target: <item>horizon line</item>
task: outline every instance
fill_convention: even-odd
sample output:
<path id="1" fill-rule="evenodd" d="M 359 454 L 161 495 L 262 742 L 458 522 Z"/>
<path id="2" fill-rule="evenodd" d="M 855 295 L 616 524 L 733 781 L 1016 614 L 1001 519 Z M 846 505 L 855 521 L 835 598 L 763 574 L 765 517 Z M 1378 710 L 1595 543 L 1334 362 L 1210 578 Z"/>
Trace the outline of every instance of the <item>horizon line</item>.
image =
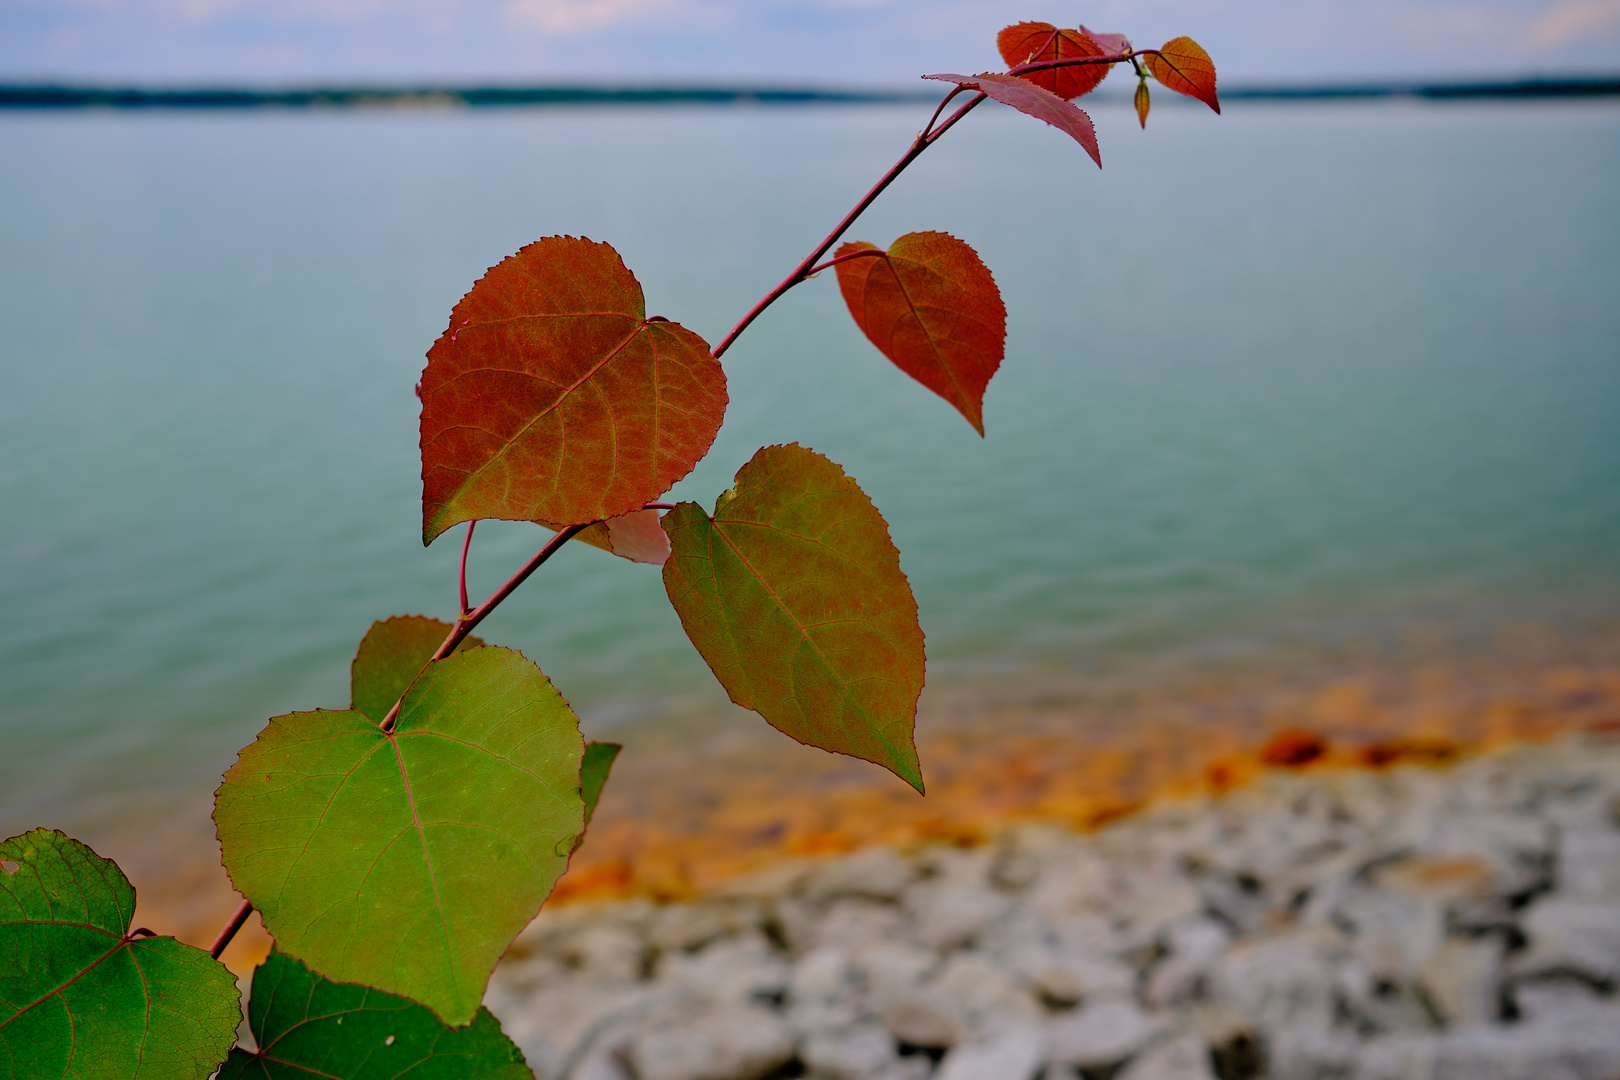
<path id="1" fill-rule="evenodd" d="M 148 109 L 469 108 L 593 105 L 620 106 L 685 104 L 740 105 L 884 104 L 935 101 L 939 95 L 931 90 L 676 82 L 609 84 L 570 83 L 469 85 L 360 83 L 274 87 L 259 85 L 202 84 L 166 87 L 43 81 L 0 85 L 0 109 Z M 1371 80 L 1318 83 L 1240 83 L 1219 91 L 1226 100 L 1321 101 L 1387 98 L 1449 99 L 1484 98 L 1537 99 L 1620 95 L 1620 74 L 1553 77 L 1545 76 L 1463 81 Z"/>

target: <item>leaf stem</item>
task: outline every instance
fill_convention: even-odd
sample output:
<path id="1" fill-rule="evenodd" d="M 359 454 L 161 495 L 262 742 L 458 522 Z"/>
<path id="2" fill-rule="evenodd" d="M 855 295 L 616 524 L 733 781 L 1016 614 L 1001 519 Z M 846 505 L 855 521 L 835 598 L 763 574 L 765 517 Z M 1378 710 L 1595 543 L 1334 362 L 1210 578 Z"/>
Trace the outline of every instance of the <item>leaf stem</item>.
<path id="1" fill-rule="evenodd" d="M 429 663 L 448 657 L 477 625 L 569 540 L 589 526 L 593 522 L 568 526 L 561 530 L 533 557 L 477 608 L 459 615 L 453 628 L 429 660 Z M 391 733 L 395 725 L 403 697 L 394 705 L 379 726 L 386 733 Z"/>
<path id="2" fill-rule="evenodd" d="M 468 527 L 460 559 L 459 574 L 459 596 L 458 619 L 466 615 L 469 608 L 469 602 L 466 578 L 467 561 L 476 520 L 468 521 Z"/>
<path id="3" fill-rule="evenodd" d="M 879 257 L 887 254 L 883 249 L 872 248 L 859 250 L 839 256 L 813 267 L 805 275 L 809 277 L 842 263 L 863 257 Z"/>
<path id="4" fill-rule="evenodd" d="M 253 911 L 253 906 L 251 902 L 244 899 L 225 927 L 221 930 L 212 945 L 210 951 L 211 957 L 217 960 Z"/>
<path id="5" fill-rule="evenodd" d="M 910 164 L 963 116 L 986 97 L 980 92 L 936 128 L 926 129 L 918 134 L 907 151 L 848 213 L 817 247 L 785 278 L 750 310 L 711 352 L 718 359 L 754 320 L 786 292 L 809 277 L 816 264 L 844 234 L 854 222 Z M 953 89 L 937 111 L 942 111 L 944 106 L 960 89 Z"/>
<path id="6" fill-rule="evenodd" d="M 1101 56 L 1068 58 L 1048 61 L 1032 62 L 1014 66 L 1008 70 L 1008 74 L 1019 75 L 1062 67 L 1120 63 L 1129 60 L 1133 61 L 1136 57 L 1148 55 L 1160 55 L 1160 49 L 1145 49 L 1132 52 Z"/>

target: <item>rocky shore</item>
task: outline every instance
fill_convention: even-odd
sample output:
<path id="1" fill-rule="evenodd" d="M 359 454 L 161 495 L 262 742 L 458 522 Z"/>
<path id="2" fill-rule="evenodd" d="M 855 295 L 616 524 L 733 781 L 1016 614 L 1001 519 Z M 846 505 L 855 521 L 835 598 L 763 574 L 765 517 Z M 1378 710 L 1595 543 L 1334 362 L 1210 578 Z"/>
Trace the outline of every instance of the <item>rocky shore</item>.
<path id="1" fill-rule="evenodd" d="M 1225 797 L 1167 803 L 1084 835 L 1038 824 L 1011 825 L 980 847 L 873 848 L 833 858 L 784 864 L 695 901 L 660 905 L 642 900 L 548 910 L 524 932 L 496 974 L 487 1001 L 543 1080 L 746 1080 L 801 1076 L 840 1080 L 1238 1080 L 1266 1077 L 1383 1080 L 1617 1080 L 1620 1061 L 1620 740 L 1587 734 L 1477 757 L 1445 769 L 1273 770 Z"/>

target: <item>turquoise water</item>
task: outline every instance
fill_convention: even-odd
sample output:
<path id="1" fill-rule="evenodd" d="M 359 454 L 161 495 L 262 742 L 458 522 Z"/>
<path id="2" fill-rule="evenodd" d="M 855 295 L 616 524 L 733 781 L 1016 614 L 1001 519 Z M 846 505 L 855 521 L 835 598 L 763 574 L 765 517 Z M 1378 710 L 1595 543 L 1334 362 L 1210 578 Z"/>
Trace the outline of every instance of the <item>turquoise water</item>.
<path id="1" fill-rule="evenodd" d="M 887 514 L 920 603 L 936 687 L 1042 670 L 1087 676 L 1151 662 L 1155 671 L 1326 651 L 1351 638 L 1410 648 L 1412 627 L 1445 625 L 1454 640 L 1535 621 L 1571 650 L 1620 626 L 1620 104 L 1235 106 L 1225 115 L 1163 107 L 1143 134 L 1123 107 L 1098 106 L 1104 172 L 1058 134 L 1005 111 L 974 116 L 927 155 L 851 235 L 884 244 L 908 229 L 945 228 L 977 247 L 1009 303 L 1009 358 L 988 392 L 983 442 L 955 412 L 890 367 L 850 325 L 831 277 L 805 285 L 762 319 L 726 358 L 734 404 L 713 454 L 676 493 L 709 503 L 761 443 L 799 440 L 842 463 Z M 535 237 L 566 232 L 613 242 L 645 286 L 650 308 L 717 340 L 901 151 L 923 116 L 917 109 L 210 115 L 0 115 L 0 503 L 0 830 L 78 823 L 199 797 L 272 713 L 346 703 L 347 659 L 372 619 L 395 613 L 452 614 L 458 532 L 420 548 L 414 379 L 451 306 L 483 269 Z M 581 548 L 554 560 L 485 629 L 538 661 L 594 727 L 724 700 L 680 633 L 655 571 Z M 534 526 L 484 525 L 474 552 L 473 588 L 487 592 L 542 541 Z"/>

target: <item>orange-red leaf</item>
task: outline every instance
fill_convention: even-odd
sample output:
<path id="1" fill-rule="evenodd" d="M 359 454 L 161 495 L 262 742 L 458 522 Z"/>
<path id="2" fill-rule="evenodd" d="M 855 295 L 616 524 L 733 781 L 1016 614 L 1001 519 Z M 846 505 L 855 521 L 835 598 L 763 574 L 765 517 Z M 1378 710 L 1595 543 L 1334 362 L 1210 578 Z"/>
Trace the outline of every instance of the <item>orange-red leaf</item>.
<path id="1" fill-rule="evenodd" d="M 933 74 L 923 78 L 950 82 L 976 90 L 1060 129 L 1079 142 L 1100 168 L 1100 155 L 1092 122 L 1084 111 L 1042 87 L 1021 77 L 998 74 L 983 74 L 968 76 L 953 74 Z"/>
<path id="2" fill-rule="evenodd" d="M 1006 311 L 992 274 L 969 245 L 943 232 L 917 232 L 901 236 L 885 254 L 851 259 L 836 266 L 839 284 L 852 316 L 871 342 L 898 367 L 955 406 L 983 436 L 982 405 L 985 388 L 1004 358 Z M 876 247 L 863 243 L 846 243 L 835 253 L 840 256 Z"/>
<path id="3" fill-rule="evenodd" d="M 667 560 L 670 551 L 668 539 L 660 524 L 660 516 L 657 510 L 643 509 L 603 521 L 593 523 L 575 535 L 574 539 L 635 562 L 661 566 Z M 562 526 L 547 522 L 537 522 L 552 531 L 559 531 Z"/>
<path id="4" fill-rule="evenodd" d="M 1134 103 L 1141 127 L 1145 129 L 1150 107 L 1150 95 L 1146 80 L 1139 80 L 1134 97 Z"/>
<path id="5" fill-rule="evenodd" d="M 1190 38 L 1183 36 L 1166 43 L 1157 53 L 1150 53 L 1145 56 L 1146 67 L 1161 84 L 1174 91 L 1196 98 L 1208 105 L 1219 115 L 1220 107 L 1216 92 L 1216 73 L 1214 65 L 1205 50 Z"/>
<path id="6" fill-rule="evenodd" d="M 837 465 L 812 451 L 793 444 L 763 448 L 736 475 L 734 487 L 719 498 L 712 518 L 695 503 L 683 502 L 663 518 L 674 552 L 662 571 L 667 592 L 687 633 L 735 703 L 759 712 L 769 723 L 800 742 L 881 764 L 920 790 L 924 789 L 912 731 L 924 674 L 924 641 L 914 600 L 883 518 L 861 489 Z"/>
<path id="7" fill-rule="evenodd" d="M 998 49 L 1009 68 L 1028 63 L 1110 55 L 1114 53 L 1078 30 L 1059 29 L 1045 22 L 1025 22 L 1003 28 L 997 39 Z M 1106 77 L 1112 65 L 1099 63 L 1034 71 L 1020 76 L 1067 100 L 1089 93 Z"/>
<path id="8" fill-rule="evenodd" d="M 646 318 L 642 288 L 611 247 L 582 238 L 551 237 L 529 245 L 491 269 L 454 308 L 448 330 L 432 347 L 420 385 L 425 543 L 456 523 L 481 518 L 579 523 L 603 520 L 636 510 L 687 474 L 713 443 L 727 402 L 724 373 L 701 337 L 667 320 Z"/>
<path id="9" fill-rule="evenodd" d="M 1132 47 L 1128 38 L 1124 34 L 1108 33 L 1094 31 L 1081 24 L 1080 32 L 1103 48 L 1108 55 L 1122 55 L 1132 51 Z"/>

